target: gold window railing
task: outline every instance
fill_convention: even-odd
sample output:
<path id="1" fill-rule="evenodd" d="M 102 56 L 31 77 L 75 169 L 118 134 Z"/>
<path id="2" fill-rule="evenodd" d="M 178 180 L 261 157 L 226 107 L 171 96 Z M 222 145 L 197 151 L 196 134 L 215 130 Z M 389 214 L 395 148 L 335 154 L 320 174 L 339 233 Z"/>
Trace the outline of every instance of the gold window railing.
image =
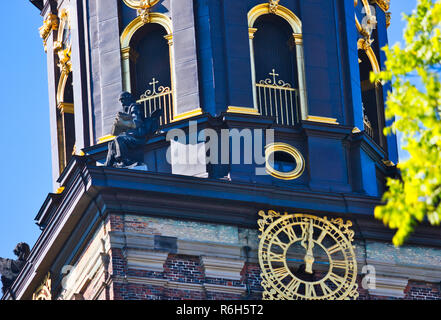
<path id="1" fill-rule="evenodd" d="M 154 77 L 149 84 L 151 88 L 141 95 L 137 103 L 143 105 L 144 109 L 144 113 L 146 117 L 153 113 L 155 111 L 159 109 L 163 109 L 163 115 L 161 116 L 160 123 L 161 126 L 171 123 L 173 120 L 173 93 L 170 87 L 157 86 L 159 83 Z"/>
<path id="2" fill-rule="evenodd" d="M 370 121 L 368 117 L 365 112 L 365 108 L 363 105 L 363 115 L 364 129 L 367 134 L 373 139 L 374 139 L 374 131 Z"/>
<path id="3" fill-rule="evenodd" d="M 274 69 L 269 74 L 272 78 L 259 81 L 256 85 L 257 109 L 262 116 L 270 116 L 276 118 L 276 123 L 280 125 L 293 126 L 299 123 L 300 115 L 300 110 L 298 101 L 299 97 L 299 92 L 288 83 L 282 80 L 278 79 L 279 73 L 278 75 Z"/>

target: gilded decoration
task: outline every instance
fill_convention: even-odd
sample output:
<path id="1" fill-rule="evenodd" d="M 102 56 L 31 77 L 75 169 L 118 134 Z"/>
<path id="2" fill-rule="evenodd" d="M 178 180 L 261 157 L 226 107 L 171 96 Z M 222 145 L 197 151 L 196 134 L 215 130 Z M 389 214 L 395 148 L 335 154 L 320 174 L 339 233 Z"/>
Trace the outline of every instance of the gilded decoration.
<path id="1" fill-rule="evenodd" d="M 47 40 L 51 32 L 54 31 L 58 30 L 59 24 L 58 17 L 54 14 L 50 13 L 43 23 L 43 26 L 39 28 L 40 36 L 43 40 L 45 53 L 47 50 Z"/>
<path id="2" fill-rule="evenodd" d="M 374 2 L 385 12 L 389 10 L 390 8 L 390 0 L 376 0 L 372 1 Z"/>
<path id="3" fill-rule="evenodd" d="M 269 0 L 269 12 L 272 13 L 276 14 L 278 9 L 279 3 L 280 0 Z"/>
<path id="4" fill-rule="evenodd" d="M 391 24 L 391 12 L 387 12 L 385 13 L 386 19 L 386 27 L 389 28 Z"/>
<path id="5" fill-rule="evenodd" d="M 67 74 L 71 72 L 72 65 L 71 64 L 71 28 L 69 16 L 67 9 L 63 9 L 60 15 L 60 22 L 58 35 L 57 39 L 54 44 L 54 50 L 57 54 L 59 58 L 59 62 L 58 66 L 63 74 Z"/>
<path id="6" fill-rule="evenodd" d="M 296 118 L 295 114 L 298 108 L 297 102 L 297 98 L 299 94 L 298 90 L 293 88 L 292 85 L 279 78 L 279 75 L 274 68 L 271 72 L 267 74 L 271 77 L 258 81 L 256 84 L 257 106 L 257 112 L 265 116 L 275 116 L 277 124 L 293 126 L 296 124 Z"/>
<path id="7" fill-rule="evenodd" d="M 366 41 L 370 44 L 374 41 L 370 39 L 373 31 L 377 26 L 376 12 L 371 9 L 376 9 L 370 5 L 368 1 L 369 0 L 361 0 L 363 7 L 362 12 L 364 15 L 363 20 L 360 22 L 355 14 L 355 16 L 356 26 L 359 33 L 363 36 Z M 359 3 L 358 2 L 354 2 L 355 6 Z"/>
<path id="8" fill-rule="evenodd" d="M 266 146 L 265 150 L 266 168 L 266 172 L 272 176 L 278 179 L 287 180 L 293 180 L 299 178 L 303 173 L 305 169 L 305 161 L 301 153 L 295 148 L 287 144 L 283 143 L 273 143 Z M 286 153 L 292 157 L 296 161 L 296 166 L 292 171 L 286 172 L 279 171 L 272 166 L 271 165 L 271 156 L 277 152 L 281 152 Z"/>
<path id="9" fill-rule="evenodd" d="M 300 213 L 296 214 L 280 213 L 269 209 L 268 213 L 260 210 L 258 223 L 260 234 L 260 240 L 258 253 L 261 270 L 263 293 L 263 300 L 354 300 L 358 298 L 357 265 L 353 244 L 354 234 L 351 221 L 344 222 L 342 218 L 329 218 Z"/>
<path id="10" fill-rule="evenodd" d="M 155 12 L 150 12 L 148 23 L 155 23 L 161 25 L 165 29 L 168 34 L 163 37 L 167 40 L 170 47 L 170 57 L 171 75 L 172 77 L 171 82 L 172 86 L 168 92 L 163 92 L 165 97 L 165 93 L 169 93 L 172 100 L 171 109 L 167 111 L 169 119 L 167 123 L 178 121 L 201 115 L 203 112 L 200 108 L 179 114 L 177 112 L 174 92 L 173 69 L 175 59 L 174 59 L 172 22 L 171 22 L 170 18 L 163 14 Z M 138 16 L 125 28 L 120 37 L 122 61 L 123 81 L 123 89 L 128 92 L 131 92 L 130 64 L 130 60 L 136 59 L 137 55 L 130 47 L 130 43 L 132 38 L 137 31 L 144 26 L 146 22 L 143 20 L 142 16 Z M 135 9 L 140 6 L 140 1 L 125 1 L 128 6 Z M 150 9 L 158 2 L 150 1 Z M 162 93 L 154 97 L 160 97 Z M 142 97 L 141 100 L 145 100 Z"/>
<path id="11" fill-rule="evenodd" d="M 299 85 L 297 92 L 300 102 L 300 119 L 306 119 L 308 113 L 305 72 L 304 67 L 302 32 L 302 22 L 291 10 L 279 4 L 279 1 L 267 1 L 269 2 L 257 5 L 248 12 L 248 21 L 250 48 L 251 68 L 252 80 L 255 86 L 253 93 L 253 100 L 254 108 L 250 108 L 263 115 L 262 110 L 258 110 L 259 106 L 258 95 L 258 87 L 260 79 L 256 79 L 254 53 L 254 38 L 255 34 L 258 30 L 255 28 L 255 24 L 258 18 L 264 15 L 271 14 L 275 14 L 285 20 L 291 26 L 293 35 L 293 40 L 295 44 L 295 48 L 297 57 L 297 61 Z"/>
<path id="12" fill-rule="evenodd" d="M 368 0 L 357 0 L 353 2 L 356 7 L 359 1 L 361 1 L 363 6 L 363 11 L 361 12 L 365 15 L 361 23 L 360 22 L 355 14 L 355 20 L 357 29 L 361 36 L 357 43 L 357 48 L 360 50 L 364 50 L 369 59 L 370 63 L 371 63 L 373 72 L 377 73 L 381 71 L 379 63 L 375 53 L 372 48 L 372 43 L 375 41 L 371 37 L 373 31 L 377 26 L 377 21 L 376 17 L 375 8 L 370 5 Z M 377 86 L 381 84 L 378 80 L 375 85 Z M 359 58 L 359 64 L 361 61 Z"/>
<path id="13" fill-rule="evenodd" d="M 138 16 L 140 17 L 144 24 L 150 23 L 151 21 L 151 16 L 150 16 L 152 8 L 160 1 L 158 0 L 124 0 L 125 4 L 130 7 L 137 10 Z"/>
<path id="14" fill-rule="evenodd" d="M 32 299 L 33 300 L 52 300 L 51 287 L 51 278 L 49 273 L 45 278 L 41 285 L 37 289 L 34 293 Z"/>
<path id="15" fill-rule="evenodd" d="M 322 123 L 326 124 L 339 125 L 339 123 L 336 118 L 332 118 L 326 117 L 316 116 L 308 115 L 307 119 L 305 120 L 315 122 Z"/>

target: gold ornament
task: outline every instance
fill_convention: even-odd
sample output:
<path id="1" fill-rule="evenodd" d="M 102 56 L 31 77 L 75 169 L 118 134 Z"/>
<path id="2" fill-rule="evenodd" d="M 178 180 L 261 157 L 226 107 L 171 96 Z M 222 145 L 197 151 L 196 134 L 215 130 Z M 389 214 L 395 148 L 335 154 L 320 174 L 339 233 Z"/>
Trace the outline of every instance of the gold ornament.
<path id="1" fill-rule="evenodd" d="M 32 300 L 52 300 L 52 296 L 51 291 L 52 290 L 51 283 L 51 277 L 49 272 L 42 283 L 33 294 Z"/>
<path id="2" fill-rule="evenodd" d="M 281 0 L 269 0 L 269 12 L 274 14 L 277 13 L 278 8 L 279 4 L 279 1 Z"/>
<path id="3" fill-rule="evenodd" d="M 138 16 L 140 16 L 144 24 L 150 23 L 151 20 L 150 16 L 152 8 L 160 1 L 158 0 L 124 0 L 127 6 L 137 10 Z"/>
<path id="4" fill-rule="evenodd" d="M 357 271 L 357 264 L 352 243 L 355 232 L 350 229 L 353 223 L 348 220 L 345 224 L 341 218 L 333 219 L 323 218 L 306 214 L 282 214 L 272 210 L 267 213 L 260 210 L 259 215 L 263 218 L 258 221 L 259 229 L 261 231 L 259 249 L 259 261 L 260 265 L 264 300 L 349 300 L 358 298 Z"/>
<path id="5" fill-rule="evenodd" d="M 47 51 L 47 41 L 49 36 L 52 31 L 54 31 L 58 30 L 59 25 L 58 18 L 57 16 L 51 13 L 50 13 L 47 18 L 48 19 L 44 20 L 43 26 L 39 28 L 40 36 L 43 40 L 44 46 L 45 51 Z"/>
<path id="6" fill-rule="evenodd" d="M 389 10 L 390 6 L 390 0 L 374 0 L 375 4 L 376 2 L 378 6 L 385 12 Z"/>

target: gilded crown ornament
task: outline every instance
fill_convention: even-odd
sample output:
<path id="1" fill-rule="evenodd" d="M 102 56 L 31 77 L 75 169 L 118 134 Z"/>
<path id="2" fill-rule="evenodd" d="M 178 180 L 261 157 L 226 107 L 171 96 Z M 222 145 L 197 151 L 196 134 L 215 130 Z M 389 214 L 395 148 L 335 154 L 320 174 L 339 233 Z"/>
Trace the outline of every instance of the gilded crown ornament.
<path id="1" fill-rule="evenodd" d="M 331 219 L 305 214 L 281 214 L 270 209 L 268 212 L 260 211 L 258 216 L 262 217 L 258 222 L 260 232 L 259 255 L 259 262 L 261 270 L 262 284 L 264 290 L 263 299 L 268 300 L 353 300 L 358 298 L 357 271 L 357 264 L 353 245 L 354 235 L 351 221 L 344 222 L 342 218 Z"/>

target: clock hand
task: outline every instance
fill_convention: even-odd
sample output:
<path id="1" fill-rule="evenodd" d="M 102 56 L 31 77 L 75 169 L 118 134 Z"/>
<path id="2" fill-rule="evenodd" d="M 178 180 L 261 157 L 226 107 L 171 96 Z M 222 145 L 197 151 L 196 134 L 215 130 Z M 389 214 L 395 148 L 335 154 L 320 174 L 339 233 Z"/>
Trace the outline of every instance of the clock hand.
<path id="1" fill-rule="evenodd" d="M 314 262 L 313 247 L 314 249 L 313 234 L 313 227 L 312 220 L 311 220 L 309 225 L 309 229 L 305 235 L 307 236 L 308 240 L 308 244 L 306 247 L 306 240 L 305 238 L 302 242 L 302 246 L 307 250 L 306 254 L 304 258 L 304 261 L 306 264 L 305 272 L 311 274 L 313 273 L 312 266 Z"/>

